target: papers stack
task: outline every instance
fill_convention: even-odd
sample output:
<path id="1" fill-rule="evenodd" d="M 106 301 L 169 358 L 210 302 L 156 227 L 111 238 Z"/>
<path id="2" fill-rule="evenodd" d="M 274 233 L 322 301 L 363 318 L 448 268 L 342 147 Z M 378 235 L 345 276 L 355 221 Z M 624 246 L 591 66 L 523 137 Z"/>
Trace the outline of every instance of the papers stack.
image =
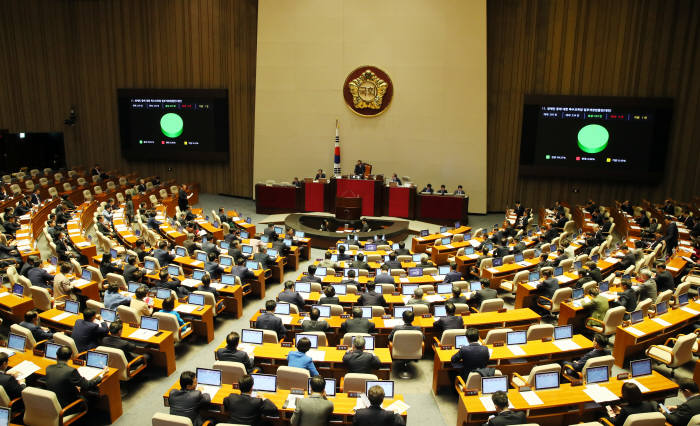
<path id="1" fill-rule="evenodd" d="M 508 349 L 513 353 L 513 355 L 519 356 L 523 356 L 526 355 L 525 351 L 518 345 L 507 345 Z"/>
<path id="2" fill-rule="evenodd" d="M 289 394 L 284 405 L 286 406 L 286 408 L 291 410 L 296 408 L 296 400 L 304 397 L 303 395 L 293 394 Z"/>
<path id="3" fill-rule="evenodd" d="M 19 373 L 20 374 L 15 378 L 19 381 L 24 379 L 40 369 L 40 367 L 32 362 L 25 360 L 16 366 L 7 371 L 7 374 Z"/>
<path id="4" fill-rule="evenodd" d="M 648 388 L 639 382 L 635 379 L 630 379 L 625 381 L 625 382 L 629 382 L 634 384 L 637 385 L 641 392 L 644 393 L 648 392 L 649 390 Z"/>
<path id="5" fill-rule="evenodd" d="M 69 312 L 62 312 L 62 313 L 55 316 L 51 318 L 54 321 L 60 321 L 67 318 L 68 318 L 75 314 L 73 314 Z"/>
<path id="6" fill-rule="evenodd" d="M 153 337 L 157 332 L 157 331 L 145 329 L 139 329 L 135 331 L 128 337 L 143 340 L 147 340 Z"/>
<path id="7" fill-rule="evenodd" d="M 558 347 L 561 351 L 568 351 L 580 349 L 581 347 L 571 339 L 560 339 L 562 340 L 557 340 L 553 341 L 553 344 Z"/>
<path id="8" fill-rule="evenodd" d="M 696 315 L 700 314 L 698 311 L 688 307 L 689 306 L 684 306 L 679 309 L 682 310 L 692 315 Z"/>
<path id="9" fill-rule="evenodd" d="M 86 247 L 91 245 L 92 243 L 89 241 L 82 241 L 84 242 L 80 242 L 76 243 L 76 246 L 81 247 Z"/>
<path id="10" fill-rule="evenodd" d="M 185 313 L 191 313 L 199 307 L 198 305 L 185 304 L 181 304 L 174 308 L 175 311 Z"/>
<path id="11" fill-rule="evenodd" d="M 496 409 L 490 395 L 488 396 L 483 396 L 479 397 L 480 400 L 486 411 L 495 411 Z"/>
<path id="12" fill-rule="evenodd" d="M 434 295 L 429 295 L 423 298 L 427 301 L 430 303 L 440 302 L 444 301 L 444 298 L 441 296 L 436 294 Z"/>
<path id="13" fill-rule="evenodd" d="M 245 352 L 250 356 L 248 357 L 253 356 L 256 346 L 252 344 L 244 343 L 239 343 L 238 347 L 237 349 Z"/>
<path id="14" fill-rule="evenodd" d="M 321 362 L 325 360 L 325 351 L 319 350 L 311 349 L 307 351 L 307 355 L 312 358 L 313 361 Z"/>
<path id="15" fill-rule="evenodd" d="M 91 380 L 98 376 L 103 370 L 99 368 L 84 366 L 82 366 L 77 369 L 79 374 L 84 378 L 87 380 Z"/>
<path id="16" fill-rule="evenodd" d="M 671 325 L 673 324 L 669 322 L 662 319 L 658 317 L 656 317 L 651 320 L 662 326 L 667 327 Z"/>
<path id="17" fill-rule="evenodd" d="M 643 336 L 646 334 L 644 332 L 640 330 L 635 328 L 636 327 L 628 326 L 630 327 L 625 328 L 626 331 L 638 337 Z"/>
<path id="18" fill-rule="evenodd" d="M 56 271 L 56 267 L 53 265 L 47 265 L 42 268 L 46 271 L 46 272 L 50 274 L 54 274 Z"/>
<path id="19" fill-rule="evenodd" d="M 618 399 L 620 398 L 608 389 L 604 387 L 597 385 L 588 385 L 584 391 L 587 395 L 597 403 L 601 403 L 620 400 Z"/>
<path id="20" fill-rule="evenodd" d="M 181 281 L 181 283 L 182 285 L 193 288 L 199 286 L 201 283 L 201 281 L 192 279 L 191 278 L 187 278 Z"/>
<path id="21" fill-rule="evenodd" d="M 79 288 L 84 286 L 91 283 L 90 282 L 81 278 L 79 279 L 73 280 L 72 283 L 74 286 Z"/>
<path id="22" fill-rule="evenodd" d="M 392 328 L 396 326 L 404 324 L 403 319 L 386 319 L 383 321 L 385 327 L 390 327 Z"/>
<path id="23" fill-rule="evenodd" d="M 534 391 L 528 391 L 526 392 L 521 392 L 520 394 L 530 406 L 543 405 L 544 403 Z"/>
<path id="24" fill-rule="evenodd" d="M 287 325 L 291 324 L 292 318 L 292 316 L 291 315 L 287 315 L 275 314 L 275 316 L 281 319 L 283 324 L 286 325 Z"/>
<path id="25" fill-rule="evenodd" d="M 362 409 L 365 408 L 369 408 L 371 404 L 370 403 L 367 397 L 363 392 L 357 399 L 356 404 L 353 409 L 354 410 Z"/>
<path id="26" fill-rule="evenodd" d="M 526 267 L 530 266 L 530 263 L 526 261 L 521 261 L 516 263 L 521 266 Z"/>
<path id="27" fill-rule="evenodd" d="M 218 283 L 211 283 L 210 286 L 211 287 L 215 289 L 219 290 L 227 286 L 226 284 Z"/>
<path id="28" fill-rule="evenodd" d="M 201 390 L 203 394 L 208 394 L 210 397 L 210 399 L 213 399 L 216 394 L 220 389 L 220 387 L 219 386 L 209 385 L 201 385 L 197 384 L 199 389 L 201 386 Z"/>
<path id="29" fill-rule="evenodd" d="M 403 401 L 399 400 L 397 400 L 385 408 L 386 410 L 395 412 L 397 414 L 401 415 L 407 412 L 408 408 L 410 408 L 410 406 Z"/>

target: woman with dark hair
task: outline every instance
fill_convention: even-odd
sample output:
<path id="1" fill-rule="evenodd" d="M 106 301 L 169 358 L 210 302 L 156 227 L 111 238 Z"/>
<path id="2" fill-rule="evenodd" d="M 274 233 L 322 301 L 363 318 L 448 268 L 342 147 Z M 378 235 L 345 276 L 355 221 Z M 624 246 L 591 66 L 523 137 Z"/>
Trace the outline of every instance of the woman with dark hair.
<path id="1" fill-rule="evenodd" d="M 111 253 L 105 252 L 102 256 L 99 266 L 100 271 L 102 275 L 106 280 L 106 274 L 111 273 L 122 274 L 122 271 L 116 266 L 112 264 L 112 258 Z"/>
<path id="2" fill-rule="evenodd" d="M 622 426 L 629 415 L 656 411 L 654 405 L 649 401 L 643 400 L 641 391 L 637 385 L 629 382 L 625 382 L 622 387 L 622 401 L 625 403 L 621 406 L 615 406 L 613 409 L 616 414 L 613 420 L 615 426 Z"/>

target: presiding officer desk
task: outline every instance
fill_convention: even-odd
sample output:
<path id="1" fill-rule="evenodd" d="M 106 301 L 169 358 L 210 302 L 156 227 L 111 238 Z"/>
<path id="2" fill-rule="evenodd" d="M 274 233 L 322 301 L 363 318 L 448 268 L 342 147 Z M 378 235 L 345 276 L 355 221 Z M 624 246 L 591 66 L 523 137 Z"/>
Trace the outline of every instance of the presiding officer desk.
<path id="1" fill-rule="evenodd" d="M 311 349 L 306 354 L 312 358 L 315 366 L 321 375 L 327 378 L 334 377 L 339 384 L 341 379 L 348 372 L 343 363 L 343 357 L 348 350 L 342 349 L 337 349 L 336 346 L 330 346 L 324 347 L 320 346 L 316 349 Z M 287 356 L 290 351 L 297 350 L 293 347 L 285 347 L 280 343 L 264 343 L 260 345 L 247 345 L 253 348 L 248 354 L 254 356 L 255 365 L 262 368 L 265 374 L 276 374 L 277 367 L 287 365 Z M 376 347 L 372 352 L 378 357 L 382 365 L 379 369 L 373 372 L 382 380 L 390 380 L 392 360 L 390 351 L 388 347 Z M 226 343 L 224 340 L 215 350 L 215 356 L 217 350 L 226 347 Z M 238 345 L 240 350 L 242 345 Z"/>
<path id="2" fill-rule="evenodd" d="M 334 403 L 334 408 L 333 415 L 339 417 L 337 423 L 335 420 L 330 424 L 345 425 L 352 425 L 354 416 L 354 408 L 357 403 L 357 398 L 344 393 L 338 393 L 333 397 L 326 398 Z M 227 414 L 224 412 L 223 401 L 230 393 L 240 393 L 239 389 L 235 389 L 231 384 L 222 384 L 221 388 L 211 397 L 211 402 L 206 412 L 206 417 L 213 417 L 224 422 L 227 418 Z M 266 398 L 273 402 L 280 412 L 280 419 L 274 418 L 275 423 L 288 424 L 288 423 L 295 409 L 286 407 L 285 402 L 290 394 L 290 390 L 282 390 L 280 389 L 273 393 L 258 392 L 257 397 Z M 385 408 L 390 405 L 395 401 L 404 401 L 403 396 L 395 393 L 394 398 L 385 398 L 382 406 Z M 180 385 L 176 382 L 163 394 L 164 404 L 167 407 L 169 403 L 168 399 L 170 391 L 174 389 L 180 389 Z M 401 414 L 405 421 L 407 415 L 407 411 Z"/>
<path id="3" fill-rule="evenodd" d="M 587 385 L 573 386 L 569 383 L 564 383 L 557 389 L 534 391 L 543 403 L 539 405 L 530 405 L 519 391 L 515 389 L 508 389 L 508 398 L 513 410 L 527 411 L 527 423 L 543 423 L 549 425 L 570 425 L 593 420 L 603 416 L 604 410 L 585 392 Z M 490 415 L 495 414 L 495 411 L 488 411 L 482 402 L 481 398 L 491 399 L 490 395 L 467 395 L 460 388 L 459 393 L 457 425 L 480 425 L 485 423 Z M 678 385 L 657 372 L 653 371 L 651 375 L 634 378 L 649 390 L 642 395 L 645 400 L 660 400 L 677 394 Z M 608 382 L 598 384 L 603 388 L 607 389 L 617 396 L 621 397 L 621 389 L 625 380 L 620 380 L 613 376 Z"/>
<path id="4" fill-rule="evenodd" d="M 488 366 L 500 370 L 502 374 L 510 376 L 514 373 L 528 375 L 534 366 L 548 364 L 578 358 L 593 348 L 593 342 L 582 335 L 575 335 L 570 339 L 566 339 L 568 344 L 562 345 L 556 341 L 549 341 L 535 340 L 529 341 L 522 345 L 517 345 L 525 354 L 515 353 L 506 345 L 499 346 L 487 345 L 490 355 Z M 439 345 L 434 345 L 433 390 L 436 394 L 441 386 L 448 387 L 454 385 L 450 380 L 449 372 L 454 369 L 451 363 L 451 357 L 459 351 L 453 348 L 444 349 Z"/>
<path id="5" fill-rule="evenodd" d="M 165 369 L 167 376 L 175 372 L 176 366 L 174 344 L 174 337 L 171 331 L 160 330 L 157 335 L 146 339 L 130 336 L 139 329 L 127 323 L 124 323 L 121 337 L 137 345 L 137 351 L 141 353 L 147 352 L 152 355 L 151 363 Z M 53 318 L 65 312 L 54 308 L 39 314 L 40 320 L 42 324 L 54 330 L 67 332 L 71 332 L 77 320 L 83 318 L 82 313 L 70 315 L 70 316 L 56 320 Z"/>

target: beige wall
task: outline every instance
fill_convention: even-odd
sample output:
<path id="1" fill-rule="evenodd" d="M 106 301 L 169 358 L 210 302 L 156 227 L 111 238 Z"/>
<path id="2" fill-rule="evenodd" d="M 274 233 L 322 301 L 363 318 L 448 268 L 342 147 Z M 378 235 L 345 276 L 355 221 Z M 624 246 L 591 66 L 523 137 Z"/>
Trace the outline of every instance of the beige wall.
<path id="1" fill-rule="evenodd" d="M 445 183 L 451 191 L 461 183 L 470 197 L 470 212 L 486 213 L 486 0 L 259 0 L 256 87 L 254 182 L 312 176 L 317 168 L 332 171 L 335 118 L 340 120 L 341 155 L 343 171 L 348 173 L 358 158 L 373 164 L 375 173 L 409 175 L 418 186 L 429 182 L 436 186 Z M 364 64 L 375 65 L 387 72 L 394 82 L 394 98 L 388 110 L 377 118 L 360 118 L 345 106 L 342 96 L 342 85 L 348 73 Z"/>

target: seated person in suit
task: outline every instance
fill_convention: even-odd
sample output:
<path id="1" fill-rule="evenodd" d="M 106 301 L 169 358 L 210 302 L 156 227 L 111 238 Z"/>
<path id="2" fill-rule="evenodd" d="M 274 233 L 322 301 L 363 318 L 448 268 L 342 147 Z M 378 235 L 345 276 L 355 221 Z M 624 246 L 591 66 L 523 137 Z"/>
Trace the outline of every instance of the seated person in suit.
<path id="1" fill-rule="evenodd" d="M 684 378 L 678 380 L 679 389 L 685 400 L 685 402 L 677 406 L 669 406 L 667 407 L 671 413 L 669 414 L 664 414 L 667 422 L 674 426 L 688 425 L 691 418 L 696 415 L 700 414 L 700 396 L 698 393 L 698 386 L 693 380 Z"/>
<path id="2" fill-rule="evenodd" d="M 375 286 L 374 282 L 367 282 L 366 287 L 367 291 L 361 294 L 358 303 L 362 306 L 386 306 L 386 302 L 382 294 L 375 292 Z"/>
<path id="3" fill-rule="evenodd" d="M 362 218 L 361 221 L 361 225 L 360 232 L 369 232 L 371 229 L 368 223 L 366 218 Z"/>
<path id="4" fill-rule="evenodd" d="M 417 287 L 414 291 L 413 295 L 406 303 L 406 305 L 410 305 L 419 304 L 427 305 L 431 304 L 426 300 L 423 300 L 423 290 L 419 287 Z"/>
<path id="5" fill-rule="evenodd" d="M 83 352 L 87 350 L 96 348 L 101 340 L 108 332 L 107 323 L 101 320 L 101 316 L 92 309 L 87 307 L 83 312 L 83 319 L 78 319 L 75 323 L 72 334 L 73 339 L 79 352 Z"/>
<path id="6" fill-rule="evenodd" d="M 131 299 L 127 296 L 122 295 L 119 291 L 119 284 L 113 282 L 108 284 L 108 287 L 104 295 L 104 300 L 103 302 L 106 309 L 116 310 L 119 305 L 130 306 Z"/>
<path id="7" fill-rule="evenodd" d="M 142 238 L 138 238 L 135 243 L 135 247 L 134 251 L 135 251 L 138 257 L 138 261 L 140 262 L 144 262 L 145 258 L 148 254 L 148 251 L 146 251 L 145 242 Z"/>
<path id="8" fill-rule="evenodd" d="M 277 333 L 278 339 L 282 339 L 285 335 L 287 331 L 281 319 L 274 315 L 276 304 L 275 300 L 268 300 L 265 304 L 266 312 L 259 315 L 255 323 L 255 328 L 260 329 L 264 329 L 274 331 Z"/>
<path id="9" fill-rule="evenodd" d="M 56 357 L 57 363 L 46 367 L 46 389 L 55 393 L 61 407 L 63 408 L 79 399 L 85 399 L 80 394 L 78 388 L 82 391 L 93 389 L 100 383 L 105 374 L 109 371 L 107 365 L 96 377 L 89 381 L 84 378 L 79 374 L 77 369 L 72 367 L 67 364 L 72 356 L 72 350 L 67 346 L 62 346 L 57 350 Z M 72 409 L 67 412 L 72 412 Z"/>
<path id="10" fill-rule="evenodd" d="M 624 270 L 633 265 L 637 262 L 634 255 L 625 244 L 619 247 L 623 254 L 616 256 L 621 258 L 619 264 L 618 269 Z"/>
<path id="11" fill-rule="evenodd" d="M 421 262 L 415 266 L 425 268 L 431 268 L 436 266 L 433 262 L 429 260 L 429 256 L 427 254 L 423 253 L 421 256 Z"/>
<path id="12" fill-rule="evenodd" d="M 462 185 L 458 185 L 457 189 L 453 192 L 453 195 L 466 195 L 465 190 L 464 192 L 463 187 Z"/>
<path id="13" fill-rule="evenodd" d="M 153 251 L 153 257 L 157 259 L 161 268 L 167 265 L 173 261 L 175 257 L 168 252 L 168 246 L 167 242 L 162 240 L 158 244 L 158 248 Z"/>
<path id="14" fill-rule="evenodd" d="M 268 223 L 267 227 L 264 229 L 263 234 L 263 235 L 269 237 L 267 238 L 272 238 L 272 235 L 277 235 L 277 234 L 274 229 L 274 224 L 272 223 Z"/>
<path id="15" fill-rule="evenodd" d="M 333 402 L 326 400 L 325 387 L 325 379 L 319 375 L 311 378 L 310 383 L 310 394 L 305 398 L 300 398 L 296 400 L 296 405 L 295 410 L 290 420 L 291 426 L 308 426 L 325 425 L 329 424 L 334 408 Z"/>
<path id="16" fill-rule="evenodd" d="M 447 195 L 448 193 L 444 184 L 442 185 L 441 185 L 439 190 L 435 193 L 438 195 Z"/>
<path id="17" fill-rule="evenodd" d="M 351 349 L 349 349 L 343 357 L 343 363 L 346 368 L 348 373 L 352 373 L 373 374 L 373 372 L 381 367 L 381 363 L 378 357 L 372 353 L 364 352 L 365 340 L 363 336 L 357 336 L 353 341 Z"/>
<path id="18" fill-rule="evenodd" d="M 354 175 L 356 176 L 360 176 L 364 175 L 365 169 L 362 160 L 358 160 L 355 166 L 354 167 Z"/>
<path id="19" fill-rule="evenodd" d="M 632 284 L 630 280 L 624 277 L 621 281 L 621 286 L 624 291 L 619 294 L 618 302 L 619 306 L 623 306 L 627 312 L 633 312 L 637 305 L 637 293 L 632 288 Z"/>
<path id="20" fill-rule="evenodd" d="M 299 177 L 294 177 L 293 182 L 292 180 L 292 185 L 293 185 L 298 188 L 301 188 L 302 186 L 302 181 L 297 178 Z"/>
<path id="21" fill-rule="evenodd" d="M 455 316 L 456 309 L 454 304 L 448 301 L 445 305 L 446 316 L 438 318 L 433 324 L 435 331 L 436 335 L 441 336 L 444 331 L 450 329 L 459 329 L 464 328 L 464 324 L 462 316 Z"/>
<path id="22" fill-rule="evenodd" d="M 141 316 L 148 316 L 152 315 L 153 309 L 149 305 L 144 299 L 148 294 L 148 289 L 145 285 L 141 285 L 135 292 L 133 297 L 130 302 L 130 307 L 135 310 L 136 315 L 139 320 Z"/>
<path id="23" fill-rule="evenodd" d="M 391 179 L 390 178 L 390 183 L 395 183 L 400 186 L 402 185 L 402 181 L 399 178 L 396 173 L 393 173 Z"/>
<path id="24" fill-rule="evenodd" d="M 39 319 L 38 314 L 36 310 L 30 310 L 24 314 L 24 321 L 19 324 L 21 326 L 31 331 L 32 334 L 36 342 L 44 340 L 49 340 L 53 338 L 53 334 L 47 327 L 43 327 L 39 326 Z"/>
<path id="25" fill-rule="evenodd" d="M 652 303 L 655 303 L 658 295 L 657 288 L 657 284 L 653 278 L 650 270 L 646 269 L 642 269 L 637 275 L 637 279 L 640 283 L 638 291 L 639 291 L 639 300 L 643 300 L 647 298 L 651 299 Z"/>
<path id="26" fill-rule="evenodd" d="M 479 281 L 481 281 L 481 289 L 473 293 L 468 303 L 472 307 L 479 309 L 483 301 L 498 298 L 497 290 L 490 287 L 490 283 L 489 279 L 484 278 Z"/>
<path id="27" fill-rule="evenodd" d="M 542 275 L 545 279 L 538 284 L 536 292 L 540 299 L 541 304 L 548 303 L 548 301 L 544 299 L 541 299 L 541 296 L 551 300 L 553 296 L 555 291 L 559 289 L 559 283 L 557 279 L 553 277 L 553 273 L 551 269 L 546 269 L 541 271 Z M 541 312 L 543 310 L 536 305 L 537 301 L 535 299 L 535 306 L 532 308 Z"/>
<path id="28" fill-rule="evenodd" d="M 304 305 L 304 299 L 299 293 L 295 291 L 294 281 L 288 280 L 284 282 L 284 290 L 278 296 L 278 301 L 283 302 L 289 303 L 297 306 L 300 313 L 303 309 Z"/>
<path id="29" fill-rule="evenodd" d="M 585 302 L 581 305 L 589 317 L 602 321 L 604 320 L 605 313 L 609 310 L 609 302 L 607 298 L 601 295 L 598 286 L 593 286 L 588 290 L 588 294 L 591 299 L 589 302 Z"/>
<path id="30" fill-rule="evenodd" d="M 250 280 L 255 278 L 255 273 L 247 268 L 245 265 L 246 259 L 242 257 L 237 260 L 237 265 L 232 269 L 231 274 L 239 277 L 242 282 L 246 280 Z"/>
<path id="31" fill-rule="evenodd" d="M 139 356 L 136 350 L 136 345 L 131 342 L 120 337 L 122 332 L 123 326 L 121 320 L 117 320 L 109 325 L 109 334 L 102 338 L 101 342 L 101 346 L 105 346 L 121 350 L 126 358 L 127 362 L 130 362 Z M 145 361 L 149 360 L 151 356 L 149 352 L 143 354 Z M 136 363 L 135 365 L 140 365 L 140 363 Z"/>
<path id="32" fill-rule="evenodd" d="M 365 257 L 362 253 L 358 253 L 356 257 L 357 257 L 357 260 L 356 260 L 351 263 L 351 267 L 353 268 L 362 269 L 369 271 L 370 267 L 368 263 L 365 261 Z"/>
<path id="33" fill-rule="evenodd" d="M 323 291 L 324 295 L 319 300 L 319 304 L 339 304 L 339 298 L 335 296 L 336 292 L 335 293 L 335 288 L 329 285 L 330 286 L 325 287 Z"/>
<path id="34" fill-rule="evenodd" d="M 393 252 L 389 254 L 389 261 L 385 262 L 384 266 L 385 265 L 390 269 L 402 269 L 402 264 L 397 259 L 397 254 Z"/>
<path id="35" fill-rule="evenodd" d="M 434 191 L 431 184 L 429 183 L 419 192 L 423 193 L 432 194 Z"/>
<path id="36" fill-rule="evenodd" d="M 404 418 L 393 412 L 382 408 L 382 404 L 384 400 L 384 391 L 382 387 L 378 386 L 372 386 L 368 391 L 367 397 L 371 404 L 369 408 L 358 409 L 355 413 L 353 420 L 353 426 L 404 426 L 405 422 Z"/>
<path id="37" fill-rule="evenodd" d="M 27 271 L 27 276 L 32 286 L 38 286 L 47 289 L 51 289 L 54 279 L 54 277 L 45 270 L 39 266 L 41 264 L 37 264 Z"/>
<path id="38" fill-rule="evenodd" d="M 252 389 L 254 382 L 253 378 L 248 375 L 244 375 L 238 380 L 240 394 L 232 393 L 223 400 L 224 412 L 227 414 L 229 423 L 251 425 L 259 425 L 263 416 L 268 416 L 272 417 L 278 415 L 278 410 L 274 403 L 270 400 L 252 396 Z"/>
<path id="39" fill-rule="evenodd" d="M 377 284 L 395 284 L 395 282 L 394 277 L 391 276 L 389 272 L 389 267 L 385 264 L 381 266 L 381 273 L 380 273 L 375 276 L 374 283 Z"/>
<path id="40" fill-rule="evenodd" d="M 319 374 L 315 366 L 314 366 L 312 358 L 305 354 L 311 347 L 311 343 L 309 339 L 303 336 L 296 344 L 296 351 L 290 351 L 287 356 L 288 366 L 307 369 L 312 377 Z"/>
<path id="41" fill-rule="evenodd" d="M 323 267 L 336 269 L 340 266 L 335 262 L 331 260 L 332 256 L 332 254 L 330 251 L 326 251 L 324 255 L 324 260 L 321 261 L 318 266 Z M 319 276 L 318 278 L 317 276 L 319 284 L 322 281 Z M 314 273 L 315 275 L 316 268 L 315 266 L 314 269 Z M 314 265 L 310 265 L 309 268 L 310 269 L 310 267 Z M 309 271 L 309 276 L 310 274 L 310 270 Z M 304 280 L 304 278 L 301 279 Z"/>
<path id="42" fill-rule="evenodd" d="M 114 273 L 119 275 L 123 275 L 123 271 L 116 264 L 112 263 L 112 258 L 111 253 L 103 253 L 102 258 L 100 261 L 99 266 L 100 272 L 104 278 L 110 273 Z"/>
<path id="43" fill-rule="evenodd" d="M 359 306 L 355 306 L 352 310 L 352 318 L 347 319 L 346 321 L 341 324 L 340 330 L 340 334 L 343 335 L 348 332 L 357 333 L 374 333 L 376 330 L 375 324 L 366 318 L 362 318 L 362 310 Z"/>
<path id="44" fill-rule="evenodd" d="M 7 373 L 9 357 L 7 353 L 0 352 L 0 385 L 5 391 L 10 400 L 13 400 L 17 398 L 21 398 L 21 393 L 26 385 L 24 379 L 18 381 L 14 375 Z"/>
<path id="45" fill-rule="evenodd" d="M 309 314 L 309 319 L 305 319 L 302 323 L 302 330 L 305 332 L 313 331 L 328 332 L 330 329 L 328 322 L 324 320 L 319 321 L 320 312 L 318 308 L 312 308 Z M 327 288 L 333 289 L 331 286 Z"/>
<path id="46" fill-rule="evenodd" d="M 225 271 L 223 267 L 218 264 L 217 259 L 217 255 L 213 252 L 209 252 L 207 255 L 207 260 L 204 265 L 204 270 L 210 275 L 212 279 L 218 280 Z"/>
<path id="47" fill-rule="evenodd" d="M 347 278 L 342 280 L 341 284 L 349 285 L 353 285 L 359 288 L 360 287 L 360 283 L 354 278 L 356 278 L 356 274 L 354 270 L 348 270 L 347 274 Z"/>
<path id="48" fill-rule="evenodd" d="M 635 414 L 656 412 L 655 405 L 649 401 L 643 400 L 642 392 L 635 383 L 624 382 L 621 389 L 623 405 L 615 405 L 613 409 L 615 416 L 611 418 L 615 426 L 623 426 L 629 415 Z"/>
<path id="49" fill-rule="evenodd" d="M 237 349 L 239 343 L 240 337 L 237 332 L 230 332 L 226 338 L 226 346 L 217 350 L 216 353 L 216 359 L 221 361 L 238 362 L 244 365 L 247 373 L 251 373 L 254 368 L 253 362 L 250 359 L 248 354 L 244 351 Z"/>
<path id="50" fill-rule="evenodd" d="M 399 244 L 399 248 L 395 250 L 396 255 L 409 255 L 411 254 L 410 250 L 405 248 L 405 242 L 402 241 L 397 244 Z"/>
<path id="51" fill-rule="evenodd" d="M 272 259 L 267 253 L 267 248 L 263 246 L 259 248 L 260 251 L 253 256 L 253 260 L 260 263 L 264 269 L 269 269 L 275 264 L 275 260 Z"/>
<path id="52" fill-rule="evenodd" d="M 324 219 L 319 229 L 322 231 L 330 232 L 331 230 L 331 226 L 329 221 L 330 220 Z"/>
<path id="53" fill-rule="evenodd" d="M 322 179 L 326 178 L 326 174 L 324 173 L 322 169 L 318 169 L 318 170 L 314 178 L 314 180 Z"/>
<path id="54" fill-rule="evenodd" d="M 346 261 L 351 260 L 351 256 L 346 254 L 345 253 L 346 249 L 344 245 L 342 245 L 338 247 L 338 255 L 337 257 L 338 261 Z"/>
<path id="55" fill-rule="evenodd" d="M 602 273 L 595 262 L 590 261 L 586 263 L 586 267 L 588 268 L 591 278 L 592 278 L 597 282 L 603 281 L 602 280 Z"/>
<path id="56" fill-rule="evenodd" d="M 53 287 L 53 296 L 55 299 L 64 298 L 71 300 L 77 300 L 75 293 L 76 290 L 68 276 L 74 268 L 69 262 L 61 262 L 57 268 L 57 272 L 54 278 Z"/>
<path id="57" fill-rule="evenodd" d="M 405 310 L 402 314 L 402 317 L 404 324 L 398 325 L 393 328 L 389 336 L 389 341 L 393 341 L 393 338 L 396 331 L 403 330 L 415 330 L 422 331 L 421 327 L 412 325 L 415 317 L 413 312 L 409 310 Z"/>
<path id="58" fill-rule="evenodd" d="M 200 388 L 197 388 L 197 381 L 196 374 L 191 371 L 183 371 L 180 377 L 180 389 L 172 389 L 168 396 L 168 400 L 170 408 L 170 414 L 189 418 L 194 426 L 202 426 L 203 420 L 199 413 L 200 409 L 206 407 L 211 401 L 209 394 L 203 393 Z"/>
<path id="59" fill-rule="evenodd" d="M 496 409 L 496 414 L 489 417 L 489 419 L 485 426 L 499 426 L 525 424 L 526 422 L 526 414 L 522 411 L 510 411 L 507 392 L 498 391 L 492 394 L 491 398 Z"/>
<path id="60" fill-rule="evenodd" d="M 449 283 L 462 280 L 462 275 L 461 273 L 457 271 L 457 266 L 456 262 L 451 262 L 450 265 L 450 272 L 448 272 L 445 276 L 443 280 L 443 283 Z"/>
<path id="61" fill-rule="evenodd" d="M 455 304 L 455 303 L 466 304 L 468 303 L 466 296 L 462 296 L 461 288 L 453 284 L 452 289 L 452 297 L 449 298 L 445 301 Z"/>
<path id="62" fill-rule="evenodd" d="M 664 291 L 668 290 L 675 291 L 675 286 L 674 279 L 670 272 L 667 271 L 665 263 L 662 261 L 660 261 L 655 264 L 656 270 L 655 280 L 657 287 L 657 291 L 660 293 Z"/>
<path id="63" fill-rule="evenodd" d="M 593 349 L 588 352 L 578 360 L 572 361 L 565 361 L 562 367 L 566 370 L 572 370 L 580 373 L 587 361 L 592 358 L 610 355 L 610 351 L 606 349 L 608 342 L 608 338 L 602 334 L 596 333 L 593 340 L 594 345 Z"/>
<path id="64" fill-rule="evenodd" d="M 479 344 L 479 333 L 477 329 L 473 328 L 468 328 L 465 334 L 469 344 L 461 347 L 451 358 L 451 362 L 453 367 L 461 371 L 461 375 L 465 381 L 470 372 L 486 367 L 490 356 L 487 347 Z"/>
<path id="65" fill-rule="evenodd" d="M 186 287 L 182 285 L 179 279 L 175 277 L 171 277 L 168 272 L 167 268 L 162 268 L 159 272 L 159 280 L 155 282 L 156 288 L 166 288 L 174 291 L 179 298 L 188 296 L 190 292 Z"/>
<path id="66" fill-rule="evenodd" d="M 137 265 L 137 260 L 138 260 L 136 256 L 127 256 L 127 261 L 124 267 L 123 271 L 123 275 L 126 282 L 139 282 L 144 275 L 144 271 L 140 269 Z"/>

